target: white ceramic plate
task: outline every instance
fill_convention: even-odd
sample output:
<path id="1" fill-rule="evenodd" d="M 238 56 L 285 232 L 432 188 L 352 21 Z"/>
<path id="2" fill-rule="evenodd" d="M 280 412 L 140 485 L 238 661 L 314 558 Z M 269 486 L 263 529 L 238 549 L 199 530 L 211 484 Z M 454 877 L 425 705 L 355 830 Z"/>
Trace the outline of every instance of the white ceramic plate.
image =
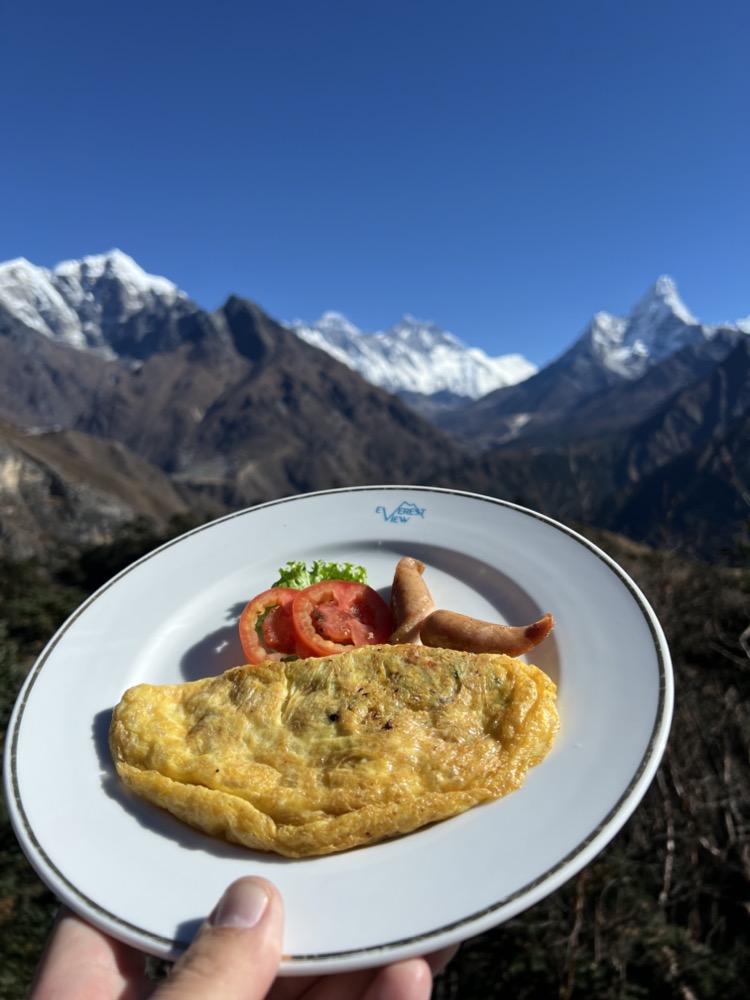
<path id="1" fill-rule="evenodd" d="M 278 884 L 286 903 L 286 974 L 344 971 L 420 954 L 469 938 L 513 916 L 548 895 L 588 863 L 620 829 L 640 800 L 655 773 L 668 736 L 673 696 L 670 657 L 659 622 L 636 585 L 608 556 L 566 527 L 515 505 L 477 495 L 411 486 L 382 486 L 312 493 L 251 508 L 192 531 L 140 560 L 94 594 L 59 630 L 37 661 L 17 701 L 8 735 L 5 774 L 7 799 L 17 837 L 40 876 L 69 906 L 114 936 L 156 956 L 174 957 L 182 951 L 229 881 L 243 874 L 262 874 Z M 404 553 L 421 558 L 436 605 L 488 619 L 523 625 L 550 611 L 557 621 L 553 634 L 527 657 L 550 674 L 559 687 L 560 735 L 548 758 L 531 772 L 522 790 L 397 840 L 329 857 L 292 861 L 235 847 L 202 835 L 125 791 L 118 782 L 107 750 L 110 713 L 126 688 L 139 682 L 174 683 L 211 675 L 244 661 L 237 635 L 237 615 L 247 600 L 273 583 L 278 569 L 290 559 L 349 561 L 367 566 L 369 582 L 387 597 L 396 561 Z"/>

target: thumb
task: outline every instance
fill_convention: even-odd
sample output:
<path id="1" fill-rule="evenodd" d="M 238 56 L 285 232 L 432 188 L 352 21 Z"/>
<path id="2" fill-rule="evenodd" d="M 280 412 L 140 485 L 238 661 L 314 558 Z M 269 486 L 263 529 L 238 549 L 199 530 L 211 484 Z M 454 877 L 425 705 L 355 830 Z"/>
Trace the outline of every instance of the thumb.
<path id="1" fill-rule="evenodd" d="M 280 895 L 273 885 L 263 879 L 246 877 L 231 884 L 188 949 L 175 965 L 168 980 L 160 986 L 154 995 L 159 1000 L 263 1000 L 277 975 L 281 957 L 283 920 L 283 907 Z"/>

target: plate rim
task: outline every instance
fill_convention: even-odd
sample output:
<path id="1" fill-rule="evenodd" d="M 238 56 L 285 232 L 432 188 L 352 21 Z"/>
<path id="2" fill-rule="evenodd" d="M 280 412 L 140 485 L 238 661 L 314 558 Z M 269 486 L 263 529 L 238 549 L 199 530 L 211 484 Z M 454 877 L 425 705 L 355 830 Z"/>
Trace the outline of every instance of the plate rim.
<path id="1" fill-rule="evenodd" d="M 673 669 L 667 641 L 655 612 L 637 584 L 621 565 L 592 541 L 564 523 L 518 503 L 470 491 L 412 484 L 375 484 L 331 488 L 277 498 L 231 512 L 197 526 L 161 544 L 124 568 L 90 594 L 62 623 L 36 658 L 17 696 L 8 725 L 4 769 L 4 780 L 10 820 L 21 846 L 40 879 L 71 908 L 91 919 L 93 914 L 111 935 L 160 957 L 173 960 L 189 946 L 190 939 L 163 936 L 131 923 L 87 896 L 55 864 L 40 843 L 25 810 L 17 771 L 18 743 L 25 710 L 43 668 L 70 628 L 102 594 L 117 584 L 119 580 L 168 549 L 197 534 L 256 511 L 322 497 L 356 493 L 408 491 L 413 494 L 440 494 L 478 501 L 514 511 L 544 523 L 572 539 L 605 564 L 627 589 L 648 626 L 658 668 L 658 695 L 653 726 L 636 771 L 607 814 L 574 848 L 535 878 L 490 905 L 428 931 L 372 945 L 319 953 L 298 953 L 286 956 L 281 971 L 291 975 L 349 970 L 423 953 L 422 943 L 452 944 L 467 938 L 461 931 L 471 926 L 473 936 L 502 922 L 495 919 L 499 911 L 508 910 L 507 919 L 540 901 L 582 870 L 624 826 L 639 804 L 657 770 L 668 739 L 672 718 L 674 691 Z"/>

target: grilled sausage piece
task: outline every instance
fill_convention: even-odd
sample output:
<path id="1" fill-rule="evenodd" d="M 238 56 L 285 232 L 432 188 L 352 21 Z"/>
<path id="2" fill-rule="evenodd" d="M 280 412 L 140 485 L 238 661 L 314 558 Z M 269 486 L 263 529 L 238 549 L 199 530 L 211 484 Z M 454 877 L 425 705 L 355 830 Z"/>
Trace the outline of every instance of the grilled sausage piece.
<path id="1" fill-rule="evenodd" d="M 511 626 L 486 622 L 446 610 L 436 610 L 425 618 L 421 624 L 420 635 L 423 644 L 430 647 L 455 649 L 475 653 L 487 652 L 518 656 L 530 650 L 544 639 L 553 628 L 554 620 L 551 614 L 546 615 L 538 621 L 527 626 Z"/>
<path id="2" fill-rule="evenodd" d="M 411 557 L 403 557 L 396 566 L 391 592 L 391 610 L 394 623 L 394 630 L 389 640 L 390 644 L 413 643 L 419 642 L 420 628 L 425 617 L 433 611 L 435 606 L 429 590 L 422 576 L 425 566 L 421 561 Z"/>

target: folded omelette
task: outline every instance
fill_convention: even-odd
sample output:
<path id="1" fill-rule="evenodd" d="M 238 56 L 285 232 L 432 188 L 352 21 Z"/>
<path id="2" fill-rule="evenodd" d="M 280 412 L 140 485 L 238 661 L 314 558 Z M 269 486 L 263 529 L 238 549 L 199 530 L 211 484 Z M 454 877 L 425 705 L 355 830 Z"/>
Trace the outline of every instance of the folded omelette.
<path id="1" fill-rule="evenodd" d="M 548 754 L 558 729 L 555 685 L 539 668 L 501 654 L 476 654 L 411 645 L 366 646 L 333 656 L 237 667 L 217 676 L 179 685 L 157 686 L 142 684 L 128 690 L 113 712 L 109 743 L 119 776 L 131 790 L 203 832 L 256 849 L 295 858 L 332 853 L 407 833 L 519 788 L 528 770 Z"/>

